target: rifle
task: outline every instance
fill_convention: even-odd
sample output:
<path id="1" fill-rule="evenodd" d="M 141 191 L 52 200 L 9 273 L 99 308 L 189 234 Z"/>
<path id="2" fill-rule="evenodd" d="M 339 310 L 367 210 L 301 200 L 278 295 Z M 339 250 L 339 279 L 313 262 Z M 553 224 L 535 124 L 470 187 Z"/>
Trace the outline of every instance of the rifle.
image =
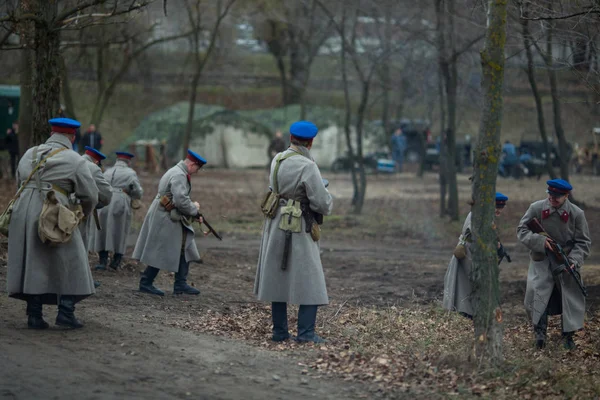
<path id="1" fill-rule="evenodd" d="M 512 261 L 510 255 L 507 253 L 502 243 L 500 243 L 500 247 L 497 249 L 498 261 L 498 266 L 502 262 L 505 257 L 510 264 Z"/>
<path id="2" fill-rule="evenodd" d="M 93 211 L 93 216 L 97 230 L 100 231 L 102 230 L 101 227 L 99 218 L 97 209 L 95 208 Z"/>
<path id="3" fill-rule="evenodd" d="M 217 233 L 215 229 L 211 226 L 203 215 L 204 214 L 199 214 L 196 220 L 199 221 L 200 218 L 202 218 L 203 222 L 202 222 L 217 239 L 222 240 L 222 237 Z"/>
<path id="4" fill-rule="evenodd" d="M 527 227 L 533 232 L 544 236 L 550 240 L 552 251 L 556 259 L 560 264 L 556 270 L 552 271 L 555 276 L 561 273 L 566 269 L 576 282 L 585 298 L 587 295 L 586 289 L 583 285 L 580 274 L 579 272 L 571 268 L 568 257 L 563 247 L 550 237 L 550 235 L 546 232 L 537 218 L 534 218 L 527 223 Z"/>

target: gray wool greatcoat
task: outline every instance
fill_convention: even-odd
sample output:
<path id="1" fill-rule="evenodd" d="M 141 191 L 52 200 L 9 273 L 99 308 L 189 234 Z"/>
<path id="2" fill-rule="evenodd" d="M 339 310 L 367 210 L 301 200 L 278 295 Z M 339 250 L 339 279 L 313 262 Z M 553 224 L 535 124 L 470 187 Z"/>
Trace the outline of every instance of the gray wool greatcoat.
<path id="1" fill-rule="evenodd" d="M 7 290 L 11 297 L 25 299 L 26 295 L 41 295 L 44 304 L 57 304 L 57 295 L 73 295 L 79 301 L 95 292 L 86 249 L 78 229 L 74 230 L 70 241 L 64 244 L 53 246 L 42 243 L 38 235 L 38 221 L 43 202 L 34 177 L 15 202 L 9 228 Z M 44 167 L 38 172 L 43 195 L 49 191 L 53 183 L 79 200 L 85 215 L 89 215 L 96 205 L 98 197 L 98 191 L 85 160 L 77 153 L 71 150 L 71 142 L 64 135 L 54 134 L 43 144 L 38 146 L 37 160 L 58 148 L 68 148 L 48 159 Z M 33 147 L 24 154 L 19 163 L 17 171 L 17 182 L 20 186 L 27 178 L 35 165 L 33 158 Z M 56 190 L 56 197 L 61 204 L 69 206 L 69 198 Z"/>
<path id="2" fill-rule="evenodd" d="M 104 175 L 108 183 L 112 188 L 112 199 L 109 205 L 99 210 L 98 212 L 100 223 L 102 230 L 98 232 L 92 220 L 88 232 L 90 239 L 90 250 L 95 252 L 104 251 L 113 252 L 119 254 L 124 254 L 126 250 L 126 243 L 131 223 L 133 211 L 131 207 L 131 201 L 134 199 L 141 199 L 143 191 L 136 173 L 132 168 L 130 168 L 127 162 L 122 160 L 117 160 L 114 166 L 105 171 Z"/>
<path id="3" fill-rule="evenodd" d="M 182 220 L 175 221 L 171 219 L 170 214 L 175 214 L 175 210 L 168 212 L 160 204 L 160 197 L 166 195 L 171 199 L 179 214 L 190 217 L 198 216 L 199 212 L 190 197 L 191 183 L 184 160 L 180 162 L 165 173 L 159 182 L 158 193 L 147 213 L 133 253 L 133 258 L 155 268 L 172 272 L 179 272 L 179 262 L 183 247 L 186 262 L 196 262 L 201 260 L 196 244 L 193 226 Z"/>
<path id="4" fill-rule="evenodd" d="M 571 275 L 566 270 L 556 277 L 552 275 L 550 265 L 556 263 L 554 256 L 546 254 L 544 245 L 546 238 L 529 230 L 526 224 L 535 217 L 539 220 L 546 232 L 558 243 L 563 246 L 569 241 L 574 241 L 574 247 L 568 256 L 570 262 L 576 264 L 576 268 L 581 268 L 590 251 L 591 243 L 587 222 L 583 211 L 568 200 L 558 209 L 552 208 L 548 199 L 532 203 L 520 222 L 517 229 L 517 237 L 530 251 L 531 256 L 534 252 L 544 254 L 543 261 L 535 261 L 531 258 L 529 266 L 526 291 L 524 305 L 535 326 L 547 307 L 549 315 L 562 314 L 563 332 L 571 332 L 583 328 L 585 309 L 585 298 Z M 561 218 L 563 214 L 568 215 L 568 219 L 565 223 Z M 546 218 L 542 218 L 544 211 L 549 214 Z M 558 291 L 553 292 L 556 285 Z"/>
<path id="5" fill-rule="evenodd" d="M 285 205 L 285 201 L 281 201 L 278 213 L 273 219 L 265 218 L 259 254 L 254 291 L 260 301 L 283 302 L 304 305 L 325 305 L 329 302 L 320 254 L 319 243 L 314 241 L 309 233 L 305 231 L 306 225 L 303 217 L 301 233 L 292 233 L 290 251 L 286 270 L 282 270 L 281 266 L 286 232 L 279 228 L 281 217 L 281 205 Z M 276 179 L 274 175 L 276 160 L 280 154 L 284 155 L 294 151 L 289 149 L 277 155 L 271 163 L 271 187 L 274 187 L 274 179 L 278 180 L 279 192 L 283 197 L 309 203 L 311 210 L 328 216 L 332 210 L 332 197 L 324 185 L 319 169 L 306 148 L 300 147 L 301 154 L 282 161 Z"/>
<path id="6" fill-rule="evenodd" d="M 101 169 L 93 160 L 89 155 L 85 154 L 82 157 L 86 160 L 94 181 L 98 189 L 98 204 L 97 208 L 105 207 L 111 202 L 112 196 L 112 189 L 110 185 L 106 180 Z M 93 229 L 98 230 L 92 214 L 90 214 L 82 221 L 79 227 L 83 242 L 87 250 L 89 247 L 89 237 L 88 233 Z"/>
<path id="7" fill-rule="evenodd" d="M 470 297 L 472 292 L 470 277 L 472 265 L 472 257 L 470 249 L 471 243 L 465 241 L 466 257 L 460 260 L 453 255 L 448 265 L 444 280 L 444 285 L 443 308 L 452 311 L 462 312 L 472 316 L 473 310 Z M 469 213 L 463 225 L 461 234 L 463 238 L 471 234 L 471 213 Z"/>

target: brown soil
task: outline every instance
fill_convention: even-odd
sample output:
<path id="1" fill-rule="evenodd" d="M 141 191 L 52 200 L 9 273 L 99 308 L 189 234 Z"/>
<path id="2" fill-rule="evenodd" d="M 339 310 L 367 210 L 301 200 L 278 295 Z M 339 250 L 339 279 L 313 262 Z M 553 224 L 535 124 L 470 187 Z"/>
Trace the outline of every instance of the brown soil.
<path id="1" fill-rule="evenodd" d="M 41 332 L 27 330 L 24 302 L 0 297 L 0 397 L 5 399 L 62 398 L 102 399 L 115 398 L 201 398 L 220 399 L 371 398 L 382 395 L 401 396 L 397 393 L 381 393 L 373 384 L 347 381 L 303 369 L 317 351 L 314 346 L 279 348 L 260 346 L 253 342 L 200 333 L 179 322 L 216 312 L 234 317 L 245 307 L 256 304 L 252 292 L 260 235 L 261 220 L 257 205 L 267 182 L 264 171 L 232 171 L 208 170 L 194 178 L 194 197 L 199 200 L 209 221 L 225 236 L 222 243 L 211 236 L 198 239 L 204 263 L 192 266 L 189 280 L 203 292 L 199 297 L 174 296 L 170 294 L 174 277 L 162 271 L 155 283 L 168 293 L 164 298 L 145 295 L 136 291 L 139 275 L 145 266 L 133 261 L 127 262 L 120 271 L 93 272 L 102 285 L 95 295 L 79 304 L 76 315 L 87 325 L 79 331 L 65 331 L 54 328 Z M 408 174 L 397 176 L 372 177 L 364 215 L 357 217 L 347 215 L 352 185 L 347 175 L 328 176 L 336 203 L 336 214 L 325 222 L 321 248 L 330 297 L 337 304 L 357 304 L 378 306 L 436 303 L 441 299 L 445 269 L 462 224 L 438 219 L 437 184 L 434 174 L 421 181 Z M 524 313 L 522 307 L 528 259 L 525 249 L 516 243 L 515 226 L 530 201 L 543 197 L 544 182 L 515 183 L 501 180 L 498 188 L 511 197 L 501 228 L 506 247 L 514 263 L 504 263 L 501 270 L 502 292 L 507 324 L 523 323 Z M 595 308 L 600 297 L 600 258 L 593 254 L 585 268 L 584 276 L 589 287 L 588 307 Z M 136 213 L 134 228 L 139 228 L 146 209 L 155 194 L 158 177 L 142 174 L 145 207 Z M 593 238 L 597 237 L 600 209 L 588 208 L 586 212 Z M 269 325 L 266 319 L 262 328 L 253 333 L 254 324 L 247 324 L 248 336 L 267 342 Z M 0 250 L 0 287 L 6 282 L 6 246 L 5 242 Z M 600 194 L 594 187 L 579 197 L 592 204 Z M 467 199 L 469 183 L 464 176 L 460 182 L 462 199 Z M 53 323 L 55 307 L 45 307 L 46 320 Z M 10 195 L 13 186 L 6 186 L 3 191 Z M 461 209 L 463 216 L 469 211 L 465 204 Z M 93 254 L 89 260 L 93 266 L 97 259 Z M 219 334 L 218 325 L 211 330 Z"/>

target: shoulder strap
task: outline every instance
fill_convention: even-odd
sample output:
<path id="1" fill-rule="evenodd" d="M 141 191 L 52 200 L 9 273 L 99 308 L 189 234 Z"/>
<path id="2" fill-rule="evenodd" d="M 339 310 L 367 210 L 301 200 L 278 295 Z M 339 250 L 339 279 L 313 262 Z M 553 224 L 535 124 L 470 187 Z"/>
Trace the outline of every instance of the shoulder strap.
<path id="1" fill-rule="evenodd" d="M 273 175 L 273 190 L 275 194 L 279 194 L 278 181 L 277 177 L 280 165 L 281 162 L 285 160 L 294 156 L 301 155 L 301 154 L 294 152 L 292 152 L 285 155 L 281 155 L 276 159 L 276 163 Z"/>
<path id="2" fill-rule="evenodd" d="M 34 175 L 45 162 L 51 157 L 67 149 L 63 147 L 52 151 L 45 157 L 38 162 L 31 172 L 28 177 L 23 183 L 15 195 L 13 199 L 14 201 L 18 198 L 25 187 L 30 181 Z M 37 153 L 38 147 L 34 151 L 35 157 L 37 157 Z"/>

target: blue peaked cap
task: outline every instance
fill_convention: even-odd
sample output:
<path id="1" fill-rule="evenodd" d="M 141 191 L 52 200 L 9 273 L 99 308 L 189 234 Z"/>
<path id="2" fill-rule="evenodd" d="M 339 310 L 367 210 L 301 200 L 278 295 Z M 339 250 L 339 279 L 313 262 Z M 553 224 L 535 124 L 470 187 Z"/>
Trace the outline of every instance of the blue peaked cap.
<path id="1" fill-rule="evenodd" d="M 91 147 L 87 146 L 85 146 L 84 149 L 88 152 L 94 153 L 96 155 L 102 160 L 106 159 L 106 155 L 105 155 L 99 151 Z"/>
<path id="2" fill-rule="evenodd" d="M 502 201 L 504 202 L 508 201 L 509 197 L 499 192 L 496 192 L 496 198 L 495 196 L 496 201 Z"/>
<path id="3" fill-rule="evenodd" d="M 75 120 L 68 118 L 55 118 L 48 121 L 51 126 L 55 126 L 69 128 L 79 128 L 81 125 L 81 123 Z"/>
<path id="4" fill-rule="evenodd" d="M 316 125 L 311 122 L 307 121 L 297 121 L 290 126 L 290 134 L 298 138 L 303 139 L 312 139 L 318 134 L 318 129 Z"/>
<path id="5" fill-rule="evenodd" d="M 131 153 L 127 152 L 120 151 L 116 151 L 115 154 L 118 156 L 128 158 L 130 159 L 135 157 L 135 155 Z"/>
<path id="6" fill-rule="evenodd" d="M 202 166 L 207 163 L 207 160 L 205 159 L 197 153 L 189 149 L 187 150 L 188 154 L 187 158 L 196 163 Z"/>
<path id="7" fill-rule="evenodd" d="M 571 184 L 565 180 L 561 179 L 553 179 L 547 181 L 548 188 L 547 192 L 553 192 L 561 194 L 565 194 L 571 191 L 573 188 Z"/>

